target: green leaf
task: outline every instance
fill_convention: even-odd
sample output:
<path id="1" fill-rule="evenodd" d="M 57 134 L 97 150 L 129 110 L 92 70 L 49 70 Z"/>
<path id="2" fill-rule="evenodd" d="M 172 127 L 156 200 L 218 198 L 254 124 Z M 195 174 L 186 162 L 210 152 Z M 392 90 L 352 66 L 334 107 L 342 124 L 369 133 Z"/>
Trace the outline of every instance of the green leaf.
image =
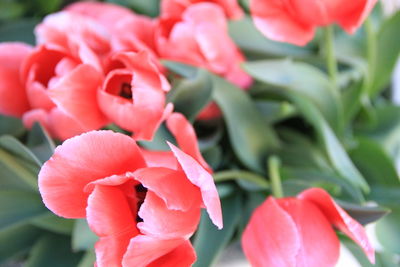
<path id="1" fill-rule="evenodd" d="M 400 24 L 400 12 L 398 12 L 384 22 L 377 35 L 377 47 L 376 51 L 377 57 L 376 62 L 374 79 L 370 94 L 373 96 L 380 92 L 389 82 L 393 70 L 399 56 L 400 50 L 400 36 L 399 32 Z"/>
<path id="2" fill-rule="evenodd" d="M 296 116 L 296 111 L 295 107 L 291 104 L 285 101 L 281 102 L 282 101 L 270 101 L 265 100 L 261 101 L 256 101 L 256 105 L 258 109 L 262 114 L 264 119 L 265 119 L 266 123 L 271 124 L 276 123 L 294 116 L 295 114 Z"/>
<path id="3" fill-rule="evenodd" d="M 313 104 L 303 97 L 292 92 L 289 96 L 296 105 L 308 122 L 313 125 L 316 130 L 334 169 L 345 179 L 355 186 L 361 188 L 365 192 L 369 192 L 369 187 L 362 175 L 354 165 L 346 151 L 328 124 L 320 114 Z"/>
<path id="4" fill-rule="evenodd" d="M 90 229 L 85 219 L 76 219 L 72 235 L 72 247 L 74 251 L 86 250 L 94 247 L 94 244 L 97 242 L 98 238 Z"/>
<path id="5" fill-rule="evenodd" d="M 400 254 L 400 242 L 399 244 L 400 236 L 400 231 L 399 227 L 400 217 L 400 210 L 398 206 L 389 207 L 392 209 L 391 213 L 381 220 L 377 222 L 376 229 L 376 234 L 378 239 L 385 249 L 385 250 L 389 251 L 393 253 Z"/>
<path id="6" fill-rule="evenodd" d="M 91 249 L 86 252 L 79 263 L 77 267 L 93 267 L 95 260 L 96 262 L 96 257 L 95 253 L 93 249 Z"/>
<path id="7" fill-rule="evenodd" d="M 0 264 L 6 260 L 10 258 L 28 250 L 34 243 L 37 239 L 43 232 L 38 229 L 37 228 L 27 224 L 22 225 L 17 225 L 0 231 Z"/>
<path id="8" fill-rule="evenodd" d="M 220 108 L 223 114 L 226 123 L 230 141 L 236 155 L 248 168 L 261 173 L 265 171 L 265 163 L 267 155 L 279 146 L 279 142 L 272 128 L 264 122 L 263 118 L 248 94 L 232 84 L 217 76 L 213 76 L 213 98 Z"/>
<path id="9" fill-rule="evenodd" d="M 18 140 L 15 138 L 11 136 L 1 136 L 0 139 L 0 148 L 5 150 L 10 153 L 14 156 L 30 164 L 35 165 L 39 168 L 42 164 L 34 154 L 23 144 Z"/>
<path id="10" fill-rule="evenodd" d="M 372 139 L 362 138 L 358 138 L 358 146 L 350 152 L 351 157 L 358 168 L 362 172 L 364 176 L 370 184 L 374 184 L 390 186 L 400 186 L 400 181 L 392 159 L 388 155 L 381 146 Z"/>
<path id="11" fill-rule="evenodd" d="M 31 251 L 30 256 L 26 262 L 25 267 L 66 267 L 77 266 L 83 254 L 81 253 L 73 253 L 70 246 L 70 238 L 62 235 L 46 234 L 38 240 Z"/>
<path id="12" fill-rule="evenodd" d="M 160 0 L 145 0 L 147 1 L 139 0 L 107 0 L 107 2 L 113 3 L 131 8 L 138 13 L 143 14 L 150 16 L 155 17 L 159 14 L 159 10 Z"/>
<path id="13" fill-rule="evenodd" d="M 0 136 L 5 135 L 12 135 L 18 137 L 22 135 L 25 131 L 25 129 L 20 118 L 11 117 L 0 115 Z"/>
<path id="14" fill-rule="evenodd" d="M 218 230 L 215 225 L 213 225 L 207 214 L 203 212 L 199 227 L 195 237 L 193 243 L 197 256 L 197 260 L 193 266 L 198 267 L 211 266 L 217 259 L 222 250 L 232 238 L 241 216 L 241 198 L 240 194 L 233 194 L 221 200 L 223 215 L 224 226 L 222 230 Z"/>
<path id="15" fill-rule="evenodd" d="M 325 118 L 335 130 L 340 129 L 343 117 L 341 104 L 339 99 L 332 87 L 327 76 L 322 72 L 316 68 L 308 64 L 295 62 L 286 59 L 284 60 L 266 60 L 244 63 L 243 65 L 246 71 L 254 78 L 269 85 L 277 87 L 287 94 L 298 93 L 313 103 L 323 115 Z"/>
<path id="16" fill-rule="evenodd" d="M 183 114 L 190 120 L 193 121 L 202 109 L 210 102 L 212 90 L 212 85 L 210 77 L 207 72 L 203 70 L 199 70 L 196 75 L 193 79 L 183 79 L 179 82 L 175 88 L 173 88 L 169 94 L 169 102 L 174 103 L 174 110 Z"/>
<path id="17" fill-rule="evenodd" d="M 15 191 L 0 191 L 0 230 L 9 227 L 22 224 L 27 223 L 31 220 L 40 216 L 48 212 L 48 211 L 43 204 L 40 196 L 36 193 L 23 192 Z"/>
<path id="18" fill-rule="evenodd" d="M 377 221 L 391 212 L 389 211 L 391 210 L 377 206 L 363 206 L 345 202 L 340 200 L 336 200 L 336 204 L 337 202 L 349 215 L 360 223 L 364 225 L 373 222 Z"/>
<path id="19" fill-rule="evenodd" d="M 254 57 L 281 56 L 285 56 L 302 57 L 307 56 L 311 54 L 311 50 L 306 47 L 300 47 L 284 43 L 271 41 L 264 36 L 257 30 L 249 17 L 247 17 L 241 20 L 230 21 L 229 26 L 229 33 L 232 38 L 235 42 L 240 48 L 247 56 Z"/>
<path id="20" fill-rule="evenodd" d="M 67 219 L 59 217 L 50 212 L 47 212 L 41 216 L 33 219 L 30 223 L 40 228 L 54 232 L 54 233 L 65 234 L 70 235 L 72 232 L 74 224 L 74 220 L 71 219 Z"/>
<path id="21" fill-rule="evenodd" d="M 27 43 L 33 45 L 35 44 L 34 28 L 40 20 L 36 18 L 32 18 L 28 19 L 21 19 L 17 21 L 11 21 L 0 25 L 0 42 L 5 42 L 18 41 Z"/>
<path id="22" fill-rule="evenodd" d="M 55 148 L 55 144 L 48 133 L 42 126 L 41 124 L 37 123 L 35 123 L 29 132 L 28 136 L 27 145 L 33 153 L 40 161 L 42 164 L 46 161 L 51 157 L 54 152 Z"/>

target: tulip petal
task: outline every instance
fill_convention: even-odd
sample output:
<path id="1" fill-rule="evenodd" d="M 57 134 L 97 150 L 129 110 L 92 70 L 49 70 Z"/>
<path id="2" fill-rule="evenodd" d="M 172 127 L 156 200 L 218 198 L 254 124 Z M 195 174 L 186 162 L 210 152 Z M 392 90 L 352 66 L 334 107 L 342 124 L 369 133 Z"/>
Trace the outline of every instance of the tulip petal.
<path id="1" fill-rule="evenodd" d="M 212 221 L 220 230 L 223 227 L 222 214 L 220 201 L 213 178 L 210 173 L 205 170 L 197 161 L 185 153 L 180 150 L 172 144 L 168 143 L 171 149 L 178 161 L 181 167 L 185 173 L 187 177 L 192 183 L 200 188 L 203 202 Z"/>
<path id="2" fill-rule="evenodd" d="M 126 253 L 124 254 L 122 265 L 125 266 L 146 266 L 161 257 L 171 252 L 183 244 L 187 242 L 186 240 L 181 238 L 177 239 L 160 239 L 148 236 L 142 235 L 138 235 L 131 240 Z"/>
<path id="3" fill-rule="evenodd" d="M 191 208 L 191 209 L 185 212 L 178 210 L 172 210 L 168 209 L 164 201 L 153 192 L 152 191 L 148 191 L 145 199 L 139 210 L 139 217 L 143 219 L 143 222 L 138 222 L 138 227 L 143 234 L 163 239 L 171 239 L 183 237 L 187 239 L 194 233 L 198 225 L 200 218 L 200 206 Z M 176 191 L 176 194 L 183 194 L 183 192 Z"/>
<path id="4" fill-rule="evenodd" d="M 250 4 L 250 8 L 254 23 L 258 30 L 268 38 L 275 41 L 286 42 L 301 46 L 306 44 L 313 38 L 315 30 L 313 25 L 304 24 L 291 16 L 287 11 L 285 5 L 282 1 L 251 0 Z"/>
<path id="5" fill-rule="evenodd" d="M 174 210 L 187 211 L 193 207 L 200 207 L 201 201 L 201 197 L 199 189 L 188 180 L 184 172 L 162 167 L 154 167 L 152 168 L 145 168 L 135 171 L 132 175 L 133 177 L 149 190 L 153 192 L 164 201 L 168 209 Z"/>
<path id="6" fill-rule="evenodd" d="M 340 24 L 349 34 L 353 34 L 361 25 L 366 18 L 370 13 L 378 0 L 356 0 L 351 2 L 352 8 L 350 9 L 346 7 L 345 12 L 342 11 L 338 20 L 338 24 Z"/>
<path id="7" fill-rule="evenodd" d="M 123 174 L 146 166 L 144 160 L 136 143 L 129 137 L 125 135 L 108 131 L 93 131 L 70 139 L 65 141 L 61 146 L 57 147 L 53 156 L 43 166 L 39 174 L 39 188 L 44 202 L 47 207 L 59 216 L 70 218 L 83 218 L 86 214 L 87 199 L 89 194 L 84 191 L 85 186 L 90 182 L 116 174 Z"/>
<path id="8" fill-rule="evenodd" d="M 293 198 L 285 198 L 281 199 L 278 199 L 277 202 L 281 208 L 287 212 L 287 214 L 291 216 L 298 230 L 301 245 L 296 257 L 296 267 L 310 267 L 331 266 L 335 266 L 339 258 L 340 243 L 330 223 L 321 211 L 313 203 Z"/>
<path id="9" fill-rule="evenodd" d="M 301 243 L 300 235 L 293 220 L 287 212 L 280 207 L 274 198 L 269 197 L 264 203 L 255 210 L 242 236 L 242 247 L 247 258 L 254 267 L 262 267 L 266 266 L 281 267 L 297 267 L 296 256 L 301 247 Z"/>
<path id="10" fill-rule="evenodd" d="M 94 68 L 88 65 L 82 64 L 66 75 L 62 77 L 57 84 L 48 90 L 49 96 L 57 105 L 61 110 L 73 117 L 79 122 L 86 131 L 99 129 L 105 125 L 107 121 L 100 109 L 97 102 L 97 92 L 101 85 L 101 74 L 97 72 Z"/>
<path id="11" fill-rule="evenodd" d="M 177 267 L 175 266 L 184 267 L 190 267 L 196 260 L 196 254 L 193 248 L 193 247 L 189 241 L 184 241 L 182 244 L 167 254 L 161 257 L 154 261 L 146 267 Z"/>
<path id="12" fill-rule="evenodd" d="M 175 138 L 181 150 L 199 162 L 201 166 L 211 173 L 212 170 L 204 159 L 200 152 L 196 135 L 195 131 L 193 127 L 189 122 L 182 114 L 178 113 L 173 113 L 167 118 L 166 124 L 168 128 L 171 132 Z"/>
<path id="13" fill-rule="evenodd" d="M 143 157 L 144 157 L 148 167 L 163 167 L 172 169 L 177 170 L 178 168 L 178 163 L 176 159 L 171 151 L 154 151 L 143 149 L 142 150 Z"/>
<path id="14" fill-rule="evenodd" d="M 312 188 L 302 192 L 302 193 L 298 195 L 298 199 L 303 199 L 311 202 L 319 208 L 333 225 L 348 236 L 362 248 L 367 256 L 371 263 L 375 263 L 375 254 L 374 249 L 369 241 L 365 231 L 361 224 L 360 224 L 348 215 L 342 208 L 338 206 L 327 192 L 322 189 L 318 188 Z"/>
<path id="15" fill-rule="evenodd" d="M 29 105 L 24 84 L 20 78 L 20 71 L 22 63 L 32 50 L 31 47 L 22 43 L 12 42 L 0 44 L 0 66 L 0 107 L 0 113 L 5 115 L 19 117 L 29 109 Z"/>
<path id="16" fill-rule="evenodd" d="M 89 197 L 87 211 L 87 219 L 90 227 L 101 239 L 95 244 L 96 256 L 96 262 L 99 267 L 120 266 L 124 255 L 130 241 L 130 239 L 139 234 L 139 232 L 135 225 L 136 219 L 132 213 L 123 191 L 119 187 L 97 185 Z"/>

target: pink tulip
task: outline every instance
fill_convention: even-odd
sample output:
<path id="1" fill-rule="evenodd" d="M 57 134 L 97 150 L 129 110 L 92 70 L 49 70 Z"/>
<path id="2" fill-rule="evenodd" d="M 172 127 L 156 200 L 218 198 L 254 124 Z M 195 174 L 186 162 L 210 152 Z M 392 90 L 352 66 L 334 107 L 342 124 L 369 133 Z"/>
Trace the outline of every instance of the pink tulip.
<path id="1" fill-rule="evenodd" d="M 205 207 L 215 225 L 222 229 L 222 218 L 219 198 L 211 175 L 194 159 L 174 146 L 170 144 L 172 152 L 178 163 L 178 169 L 165 167 L 149 167 L 139 148 L 133 139 L 125 135 L 108 131 L 93 131 L 67 140 L 57 148 L 51 159 L 44 164 L 39 174 L 39 188 L 45 205 L 57 215 L 68 218 L 86 218 L 91 229 L 100 237 L 95 246 L 97 266 L 190 266 L 196 259 L 195 253 L 188 239 L 195 231 L 199 222 L 201 207 Z"/>
<path id="2" fill-rule="evenodd" d="M 240 6 L 238 4 L 237 0 L 163 0 L 161 3 L 161 12 L 163 15 L 174 16 L 181 13 L 189 6 L 193 4 L 204 2 L 210 2 L 219 5 L 224 11 L 227 17 L 231 19 L 239 19 L 243 17 L 244 13 Z"/>
<path id="3" fill-rule="evenodd" d="M 29 46 L 21 43 L 2 43 L 0 46 L 0 61 L 2 62 L 0 65 L 0 114 L 17 117 L 21 117 L 23 113 L 29 110 L 29 104 L 25 90 L 25 87 L 20 77 L 20 69 L 23 62 L 31 51 L 33 49 Z"/>
<path id="4" fill-rule="evenodd" d="M 363 227 L 338 206 L 326 191 L 318 188 L 313 188 L 304 191 L 296 197 L 288 197 L 280 199 L 270 197 L 260 206 L 254 212 L 242 236 L 242 243 L 243 249 L 248 259 L 254 267 L 322 267 L 335 266 L 339 256 L 339 240 L 334 231 L 334 226 L 348 236 L 361 247 L 372 263 L 374 263 L 374 250 L 369 242 Z"/>
<path id="5" fill-rule="evenodd" d="M 324 26 L 335 23 L 339 24 L 345 31 L 351 34 L 354 33 L 371 11 L 377 0 L 355 0 L 351 1 L 335 0 L 323 0 L 319 1 L 311 0 L 302 1 L 298 0 L 293 1 L 271 0 L 250 0 L 250 8 L 252 17 L 257 28 L 267 37 L 273 40 L 278 41 L 291 43 L 297 45 L 306 45 L 313 37 L 317 27 Z"/>

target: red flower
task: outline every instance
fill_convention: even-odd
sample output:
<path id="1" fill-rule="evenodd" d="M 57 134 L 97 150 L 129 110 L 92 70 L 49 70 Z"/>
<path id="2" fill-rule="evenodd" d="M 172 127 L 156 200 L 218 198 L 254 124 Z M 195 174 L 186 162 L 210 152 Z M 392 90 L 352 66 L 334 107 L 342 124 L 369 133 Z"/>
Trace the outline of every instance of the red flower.
<path id="1" fill-rule="evenodd" d="M 273 40 L 278 41 L 291 43 L 297 45 L 304 45 L 313 38 L 316 27 L 337 23 L 346 31 L 351 34 L 354 33 L 371 11 L 377 0 L 355 0 L 351 1 L 335 0 L 324 0 L 320 1 L 310 0 L 297 0 L 293 1 L 273 0 L 250 0 L 250 8 L 253 19 L 256 26 L 265 36 Z"/>
<path id="2" fill-rule="evenodd" d="M 339 256 L 339 241 L 332 227 L 334 226 L 355 241 L 364 251 L 370 261 L 374 264 L 374 250 L 369 242 L 362 226 L 348 215 L 345 211 L 336 204 L 326 191 L 317 188 L 313 188 L 304 191 L 295 198 L 291 197 L 277 199 L 270 197 L 260 206 L 254 212 L 242 236 L 242 244 L 244 252 L 253 266 L 290 267 L 316 267 L 335 266 Z"/>
<path id="3" fill-rule="evenodd" d="M 156 40 L 158 52 L 160 57 L 206 68 L 215 73 L 222 76 L 241 87 L 245 87 L 249 86 L 252 80 L 245 72 L 241 70 L 239 65 L 244 61 L 244 57 L 229 36 L 227 30 L 227 21 L 222 8 L 217 4 L 205 2 L 190 5 L 181 12 L 176 12 L 169 14 L 161 15 L 156 35 Z"/>
<path id="4" fill-rule="evenodd" d="M 163 15 L 174 16 L 183 12 L 186 8 L 192 4 L 203 2 L 210 2 L 219 5 L 224 11 L 227 17 L 233 19 L 239 19 L 243 17 L 244 13 L 240 6 L 238 5 L 237 0 L 163 0 L 161 3 L 161 12 Z"/>
<path id="5" fill-rule="evenodd" d="M 222 229 L 222 218 L 219 198 L 211 175 L 192 157 L 170 144 L 171 149 L 177 164 L 149 168 L 147 160 L 133 139 L 125 135 L 108 131 L 88 132 L 70 139 L 57 148 L 51 159 L 44 164 L 39 174 L 39 188 L 44 202 L 48 208 L 58 215 L 68 218 L 86 218 L 90 227 L 100 238 L 95 247 L 97 266 L 177 266 L 190 266 L 196 259 L 195 253 L 188 239 L 195 231 L 199 222 L 201 206 L 206 208 L 214 224 Z M 185 129 L 182 134 L 190 138 L 190 134 Z M 174 121 L 182 122 L 176 115 Z"/>
<path id="6" fill-rule="evenodd" d="M 0 113 L 5 115 L 19 117 L 29 109 L 29 104 L 25 90 L 25 87 L 20 78 L 20 69 L 23 62 L 32 50 L 30 46 L 20 43 L 2 43 L 0 46 L 0 68 Z"/>

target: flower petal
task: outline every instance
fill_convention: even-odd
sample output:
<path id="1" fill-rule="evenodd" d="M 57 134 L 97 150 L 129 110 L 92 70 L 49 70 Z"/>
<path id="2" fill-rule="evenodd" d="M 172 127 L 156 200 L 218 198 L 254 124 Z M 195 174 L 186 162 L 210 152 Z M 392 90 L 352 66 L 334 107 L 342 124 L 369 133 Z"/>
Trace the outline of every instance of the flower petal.
<path id="1" fill-rule="evenodd" d="M 188 239 L 195 231 L 198 225 L 200 218 L 200 206 L 191 208 L 191 209 L 185 212 L 178 210 L 172 210 L 167 207 L 164 201 L 153 192 L 152 191 L 148 191 L 145 199 L 139 210 L 139 217 L 143 219 L 143 222 L 138 222 L 138 227 L 143 234 L 163 239 L 168 239 L 183 238 Z"/>
<path id="2" fill-rule="evenodd" d="M 177 247 L 173 250 L 167 254 L 159 258 L 148 265 L 147 267 L 177 267 L 175 266 L 184 267 L 190 267 L 196 261 L 197 257 L 192 245 L 191 245 L 190 241 L 184 241 L 181 245 Z"/>
<path id="3" fill-rule="evenodd" d="M 143 149 L 142 148 L 142 153 L 148 167 L 163 167 L 172 169 L 177 170 L 178 168 L 178 163 L 176 159 L 171 151 L 154 151 Z"/>
<path id="4" fill-rule="evenodd" d="M 139 234 L 139 232 L 136 227 L 136 216 L 132 214 L 130 207 L 122 190 L 118 187 L 108 186 L 96 185 L 93 191 L 88 198 L 87 217 L 88 223 L 90 227 L 101 239 L 95 244 L 96 254 L 96 262 L 99 267 L 117 266 L 121 266 L 122 258 L 125 253 L 131 238 Z"/>
<path id="5" fill-rule="evenodd" d="M 287 212 L 281 208 L 273 197 L 269 197 L 264 203 L 255 210 L 242 236 L 242 247 L 247 258 L 254 267 L 272 266 L 275 267 L 297 267 L 296 256 L 300 250 L 301 244 L 300 235 L 296 226 L 293 220 Z"/>
<path id="6" fill-rule="evenodd" d="M 340 244 L 338 239 L 330 223 L 321 211 L 315 205 L 310 202 L 293 198 L 277 199 L 279 206 L 287 212 L 287 214 L 291 216 L 298 230 L 301 245 L 296 257 L 296 267 L 310 267 L 331 266 L 335 266 L 339 258 Z"/>
<path id="7" fill-rule="evenodd" d="M 126 253 L 123 258 L 123 266 L 146 266 L 159 258 L 163 257 L 182 245 L 187 242 L 185 239 L 160 239 L 148 236 L 142 235 L 138 235 L 131 240 Z"/>
<path id="8" fill-rule="evenodd" d="M 129 171 L 134 171 L 139 168 L 145 167 L 145 163 L 139 149 L 134 140 L 125 135 L 108 131 L 93 131 L 70 139 L 65 141 L 61 146 L 57 147 L 53 156 L 43 166 L 39 174 L 39 188 L 45 205 L 57 215 L 70 218 L 80 218 L 85 217 L 86 213 L 85 209 L 87 205 L 88 192 L 84 192 L 85 186 L 90 182 L 116 174 L 123 174 Z"/>
<path id="9" fill-rule="evenodd" d="M 99 129 L 105 125 L 107 121 L 100 109 L 97 102 L 97 92 L 100 88 L 102 79 L 101 74 L 94 68 L 88 65 L 82 64 L 60 79 L 60 81 L 54 86 L 48 90 L 49 96 L 61 110 L 73 117 L 79 122 L 86 131 Z"/>
<path id="10" fill-rule="evenodd" d="M 298 199 L 303 199 L 309 201 L 318 207 L 322 211 L 329 221 L 331 223 L 348 236 L 362 248 L 367 256 L 371 263 L 375 263 L 375 254 L 374 249 L 369 241 L 365 231 L 361 224 L 360 224 L 348 215 L 342 208 L 338 206 L 327 192 L 322 189 L 318 188 L 312 188 L 302 192 L 302 193 L 298 195 Z"/>
<path id="11" fill-rule="evenodd" d="M 29 109 L 29 105 L 24 85 L 20 78 L 20 70 L 23 62 L 28 56 L 32 49 L 31 47 L 22 43 L 12 42 L 0 44 L 0 63 L 0 82 L 0 113 L 5 115 L 19 117 Z"/>
<path id="12" fill-rule="evenodd" d="M 189 122 L 182 114 L 178 113 L 172 113 L 167 119 L 166 124 L 168 128 L 171 132 L 175 138 L 181 150 L 199 162 L 201 166 L 207 170 L 211 174 L 212 170 L 204 159 L 200 152 L 196 135 L 195 131 L 193 127 Z"/>
<path id="13" fill-rule="evenodd" d="M 192 208 L 200 208 L 201 202 L 201 197 L 199 188 L 191 183 L 187 178 L 184 172 L 162 167 L 155 167 L 151 168 L 144 168 L 136 171 L 131 175 L 150 191 L 154 192 L 159 197 L 164 201 L 168 209 L 174 210 L 187 211 Z"/>
<path id="14" fill-rule="evenodd" d="M 201 191 L 202 197 L 203 202 L 212 221 L 220 230 L 223 227 L 222 214 L 220 201 L 213 178 L 210 173 L 205 170 L 197 161 L 185 153 L 180 150 L 172 144 L 168 143 L 171 149 L 178 161 L 181 167 L 190 181 L 195 185 L 199 187 Z"/>
<path id="15" fill-rule="evenodd" d="M 278 1 L 250 0 L 250 8 L 254 23 L 258 30 L 271 40 L 291 43 L 297 45 L 305 45 L 313 38 L 315 29 L 313 25 L 304 24 L 294 18 L 288 13 L 284 4 Z"/>

